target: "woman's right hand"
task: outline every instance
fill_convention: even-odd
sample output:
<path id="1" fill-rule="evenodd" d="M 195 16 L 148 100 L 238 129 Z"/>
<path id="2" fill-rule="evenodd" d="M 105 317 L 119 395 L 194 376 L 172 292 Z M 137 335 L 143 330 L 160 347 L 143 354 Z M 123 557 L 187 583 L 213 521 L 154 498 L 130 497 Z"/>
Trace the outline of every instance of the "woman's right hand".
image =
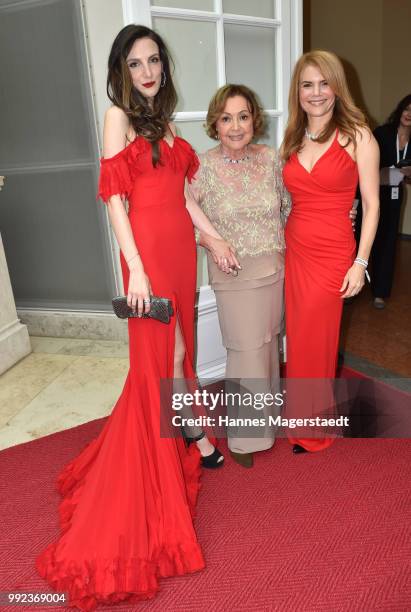
<path id="1" fill-rule="evenodd" d="M 145 273 L 143 268 L 139 267 L 130 270 L 127 298 L 127 305 L 135 312 L 137 311 L 139 317 L 142 317 L 143 313 L 147 313 L 150 312 L 150 297 L 152 293 L 151 285 L 148 277 Z"/>

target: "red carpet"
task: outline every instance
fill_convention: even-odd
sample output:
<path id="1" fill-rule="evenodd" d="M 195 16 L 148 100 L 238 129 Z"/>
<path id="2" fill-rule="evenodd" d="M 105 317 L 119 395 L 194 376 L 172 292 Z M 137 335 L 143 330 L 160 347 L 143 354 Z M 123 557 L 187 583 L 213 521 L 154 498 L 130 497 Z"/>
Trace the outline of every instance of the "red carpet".
<path id="1" fill-rule="evenodd" d="M 411 444 L 405 440 L 352 440 L 342 439 L 324 453 L 294 456 L 287 441 L 278 440 L 272 451 L 258 455 L 253 470 L 241 469 L 227 457 L 226 466 L 216 473 L 204 472 L 196 526 L 207 564 L 206 571 L 189 576 L 164 580 L 157 599 L 133 607 L 121 605 L 104 609 L 122 612 L 130 609 L 193 612 L 259 611 L 310 612 L 377 611 L 405 612 L 411 609 L 411 540 L 410 536 L 411 514 Z M 37 553 L 56 537 L 58 496 L 54 489 L 54 482 L 59 470 L 101 429 L 102 421 L 96 421 L 82 426 L 0 452 L 2 539 L 0 558 L 0 591 L 25 590 L 47 593 L 49 589 L 34 571 L 34 560 Z M 50 607 L 28 608 L 5 607 L 12 612 L 17 609 L 38 610 L 65 609 Z"/>

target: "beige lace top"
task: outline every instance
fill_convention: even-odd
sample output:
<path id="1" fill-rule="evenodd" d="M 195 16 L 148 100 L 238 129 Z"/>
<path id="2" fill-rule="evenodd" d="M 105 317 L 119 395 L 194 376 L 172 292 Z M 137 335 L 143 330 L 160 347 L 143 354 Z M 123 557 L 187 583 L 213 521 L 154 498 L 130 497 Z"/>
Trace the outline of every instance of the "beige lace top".
<path id="1" fill-rule="evenodd" d="M 283 186 L 281 161 L 275 150 L 265 145 L 249 145 L 249 159 L 236 163 L 228 163 L 223 160 L 220 145 L 200 155 L 200 168 L 190 187 L 190 192 L 222 237 L 231 243 L 236 250 L 243 268 L 237 278 L 220 272 L 209 255 L 208 259 L 209 273 L 211 285 L 222 282 L 238 282 L 242 280 L 262 278 L 277 272 L 283 265 L 283 252 L 285 247 L 283 227 L 291 207 L 290 196 Z"/>

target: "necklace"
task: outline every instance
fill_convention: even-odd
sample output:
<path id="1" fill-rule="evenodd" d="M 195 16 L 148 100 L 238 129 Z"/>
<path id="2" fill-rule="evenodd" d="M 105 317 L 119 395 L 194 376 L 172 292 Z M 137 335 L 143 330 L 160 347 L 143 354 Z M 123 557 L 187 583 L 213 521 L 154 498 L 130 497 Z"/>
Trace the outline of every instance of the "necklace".
<path id="1" fill-rule="evenodd" d="M 313 141 L 313 142 L 317 141 L 318 135 L 319 134 L 314 134 L 310 132 L 309 132 L 307 128 L 305 128 L 305 135 L 307 139 Z"/>
<path id="2" fill-rule="evenodd" d="M 235 159 L 230 158 L 228 155 L 223 154 L 223 159 L 225 163 L 237 164 L 240 163 L 247 161 L 250 159 L 250 156 L 247 154 L 241 158 Z"/>
<path id="3" fill-rule="evenodd" d="M 244 162 L 250 159 L 251 158 L 247 155 L 241 158 L 237 159 L 233 159 L 228 156 L 225 156 L 224 154 L 223 158 L 225 163 L 237 164 L 240 163 Z"/>

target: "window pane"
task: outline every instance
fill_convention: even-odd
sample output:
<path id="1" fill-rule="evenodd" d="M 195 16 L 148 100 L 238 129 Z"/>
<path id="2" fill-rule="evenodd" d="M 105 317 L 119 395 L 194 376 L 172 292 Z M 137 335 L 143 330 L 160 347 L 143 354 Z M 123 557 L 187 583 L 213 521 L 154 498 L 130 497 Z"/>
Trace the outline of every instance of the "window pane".
<path id="1" fill-rule="evenodd" d="M 202 153 L 218 144 L 218 142 L 209 138 L 207 135 L 203 126 L 205 122 L 205 121 L 181 122 L 177 122 L 176 125 L 178 134 L 188 141 L 198 153 Z"/>
<path id="2" fill-rule="evenodd" d="M 276 30 L 271 28 L 228 24 L 224 25 L 225 41 L 226 77 L 227 83 L 237 83 L 246 85 L 255 91 L 259 96 L 264 108 L 276 108 L 276 55 L 275 50 Z"/>
<path id="3" fill-rule="evenodd" d="M 207 109 L 209 100 L 217 88 L 216 27 L 214 23 L 162 18 L 153 18 L 153 27 L 165 40 L 171 52 L 176 67 L 174 79 L 179 98 L 176 111 L 198 111 Z"/>
<path id="4" fill-rule="evenodd" d="M 26 4 L 19 3 L 1 11 L 0 28 L 1 51 L 0 56 L 0 71 L 4 88 L 0 101 L 0 113 L 2 120 L 0 144 L 0 164 L 4 168 L 29 164 L 43 164 L 93 158 L 84 81 L 84 63 L 80 51 L 81 47 L 80 34 L 75 17 L 75 4 L 71 1 L 59 0 L 54 2 Z"/>
<path id="5" fill-rule="evenodd" d="M 250 0 L 223 0 L 223 12 L 233 14 L 255 16 L 253 17 L 275 18 L 275 0 L 261 0 L 250 2 Z"/>
<path id="6" fill-rule="evenodd" d="M 6 186 L 1 193 L 1 216 L 2 234 L 17 306 L 42 307 L 72 309 L 80 308 L 101 309 L 109 308 L 111 299 L 110 280 L 100 221 L 99 208 L 104 205 L 95 201 L 95 177 L 93 167 L 73 170 L 49 171 L 23 174 L 10 174 L 6 179 Z"/>
<path id="7" fill-rule="evenodd" d="M 157 6 L 175 8 L 182 8 L 194 10 L 214 11 L 214 0 L 151 0 L 151 6 Z"/>

